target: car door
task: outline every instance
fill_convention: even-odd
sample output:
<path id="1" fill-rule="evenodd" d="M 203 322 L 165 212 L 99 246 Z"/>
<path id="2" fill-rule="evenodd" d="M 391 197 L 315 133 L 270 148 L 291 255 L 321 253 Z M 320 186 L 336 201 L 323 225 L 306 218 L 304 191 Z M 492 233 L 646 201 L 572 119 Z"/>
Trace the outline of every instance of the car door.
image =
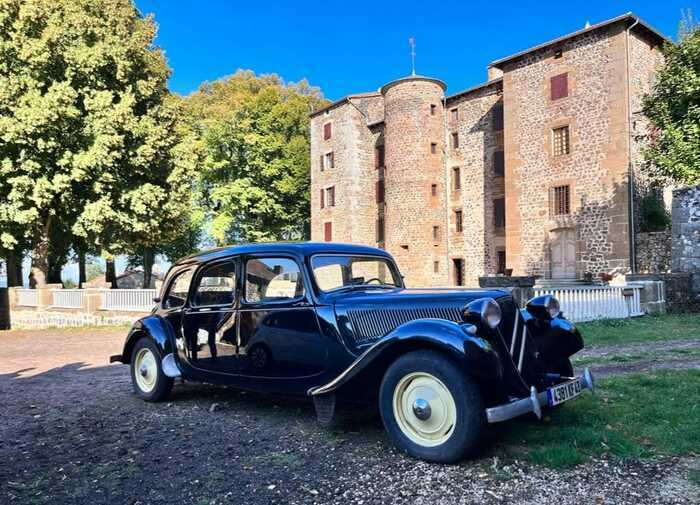
<path id="1" fill-rule="evenodd" d="M 183 313 L 182 330 L 186 344 L 182 350 L 184 359 L 194 368 L 211 372 L 234 374 L 240 370 L 240 355 L 237 340 L 237 315 L 238 293 L 237 284 L 239 264 L 238 258 L 234 257 L 207 264 L 201 267 L 195 276 L 189 302 Z"/>
<path id="2" fill-rule="evenodd" d="M 243 271 L 242 288 L 239 316 L 239 343 L 242 351 L 248 356 L 246 374 L 250 377 L 285 380 L 315 377 L 324 372 L 327 366 L 327 346 L 320 332 L 308 284 L 298 261 L 291 256 L 277 255 L 253 255 L 242 258 Z M 291 385 L 303 388 L 305 384 L 301 381 Z"/>
<path id="3" fill-rule="evenodd" d="M 160 313 L 167 322 L 175 337 L 176 345 L 179 347 L 183 346 L 182 319 L 183 310 L 186 304 L 194 269 L 192 267 L 179 270 L 173 274 L 167 286 L 162 299 Z"/>

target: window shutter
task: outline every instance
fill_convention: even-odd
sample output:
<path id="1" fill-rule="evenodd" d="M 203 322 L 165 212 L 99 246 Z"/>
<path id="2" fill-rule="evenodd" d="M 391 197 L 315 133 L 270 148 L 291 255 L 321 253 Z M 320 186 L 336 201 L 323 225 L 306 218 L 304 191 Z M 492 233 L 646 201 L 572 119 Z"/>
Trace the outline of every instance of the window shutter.
<path id="1" fill-rule="evenodd" d="M 332 222 L 328 222 L 324 223 L 324 239 L 327 243 L 328 242 L 332 241 Z"/>
<path id="2" fill-rule="evenodd" d="M 326 123 L 324 126 L 324 140 L 327 140 L 331 138 L 331 123 Z"/>
<path id="3" fill-rule="evenodd" d="M 551 94 L 551 100 L 555 100 L 567 97 L 568 95 L 568 73 L 564 73 L 550 78 L 550 82 Z"/>
<path id="4" fill-rule="evenodd" d="M 322 188 L 321 187 L 320 194 L 320 207 L 323 209 L 325 206 L 325 190 Z"/>
<path id="5" fill-rule="evenodd" d="M 330 189 L 329 187 L 328 203 L 329 207 L 331 207 L 335 206 L 335 188 L 333 185 Z"/>

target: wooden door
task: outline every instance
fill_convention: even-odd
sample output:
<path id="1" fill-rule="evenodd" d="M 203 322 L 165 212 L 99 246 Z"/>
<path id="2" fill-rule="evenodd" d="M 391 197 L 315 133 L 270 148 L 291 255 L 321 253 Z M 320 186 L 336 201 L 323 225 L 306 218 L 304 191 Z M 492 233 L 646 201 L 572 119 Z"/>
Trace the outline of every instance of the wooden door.
<path id="1" fill-rule="evenodd" d="M 551 232 L 552 239 L 550 243 L 551 263 L 551 277 L 554 279 L 572 279 L 576 278 L 576 252 L 575 233 L 574 229 L 568 228 L 561 228 Z"/>

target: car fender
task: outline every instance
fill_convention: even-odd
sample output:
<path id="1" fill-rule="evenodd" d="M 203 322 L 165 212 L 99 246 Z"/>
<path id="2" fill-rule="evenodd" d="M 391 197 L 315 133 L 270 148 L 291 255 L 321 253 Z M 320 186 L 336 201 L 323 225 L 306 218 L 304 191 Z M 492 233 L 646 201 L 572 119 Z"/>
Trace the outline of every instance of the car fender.
<path id="1" fill-rule="evenodd" d="M 123 350 L 120 361 L 125 364 L 130 363 L 131 356 L 133 348 L 138 340 L 143 337 L 149 338 L 155 342 L 161 353 L 161 359 L 167 355 L 174 352 L 174 336 L 168 324 L 162 317 L 155 315 L 150 315 L 135 322 L 129 332 Z"/>
<path id="2" fill-rule="evenodd" d="M 475 334 L 475 326 L 464 323 L 458 323 L 442 319 L 421 319 L 411 321 L 399 326 L 380 339 L 358 357 L 343 371 L 329 383 L 309 389 L 308 394 L 314 396 L 331 393 L 360 375 L 371 370 L 379 363 L 384 362 L 384 358 L 402 354 L 407 350 L 432 349 L 444 352 L 463 365 L 466 373 L 481 379 L 501 379 L 503 371 L 501 361 L 496 351 L 487 340 Z"/>

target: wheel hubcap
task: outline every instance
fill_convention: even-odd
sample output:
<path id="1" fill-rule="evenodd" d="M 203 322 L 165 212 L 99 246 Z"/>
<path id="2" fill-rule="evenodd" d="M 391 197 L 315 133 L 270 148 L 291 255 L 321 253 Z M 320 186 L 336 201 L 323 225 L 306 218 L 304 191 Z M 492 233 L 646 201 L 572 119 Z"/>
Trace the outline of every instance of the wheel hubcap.
<path id="1" fill-rule="evenodd" d="M 146 393 L 151 392 L 155 387 L 158 375 L 158 368 L 156 358 L 152 352 L 148 348 L 143 348 L 138 351 L 134 359 L 134 365 L 137 372 L 135 375 L 135 381 L 140 390 Z"/>
<path id="2" fill-rule="evenodd" d="M 428 447 L 440 445 L 448 440 L 453 433 L 456 420 L 456 406 L 452 394 L 442 381 L 430 374 L 423 372 L 414 372 L 403 377 L 395 387 L 393 399 L 393 413 L 399 427 L 405 436 L 418 445 Z"/>

